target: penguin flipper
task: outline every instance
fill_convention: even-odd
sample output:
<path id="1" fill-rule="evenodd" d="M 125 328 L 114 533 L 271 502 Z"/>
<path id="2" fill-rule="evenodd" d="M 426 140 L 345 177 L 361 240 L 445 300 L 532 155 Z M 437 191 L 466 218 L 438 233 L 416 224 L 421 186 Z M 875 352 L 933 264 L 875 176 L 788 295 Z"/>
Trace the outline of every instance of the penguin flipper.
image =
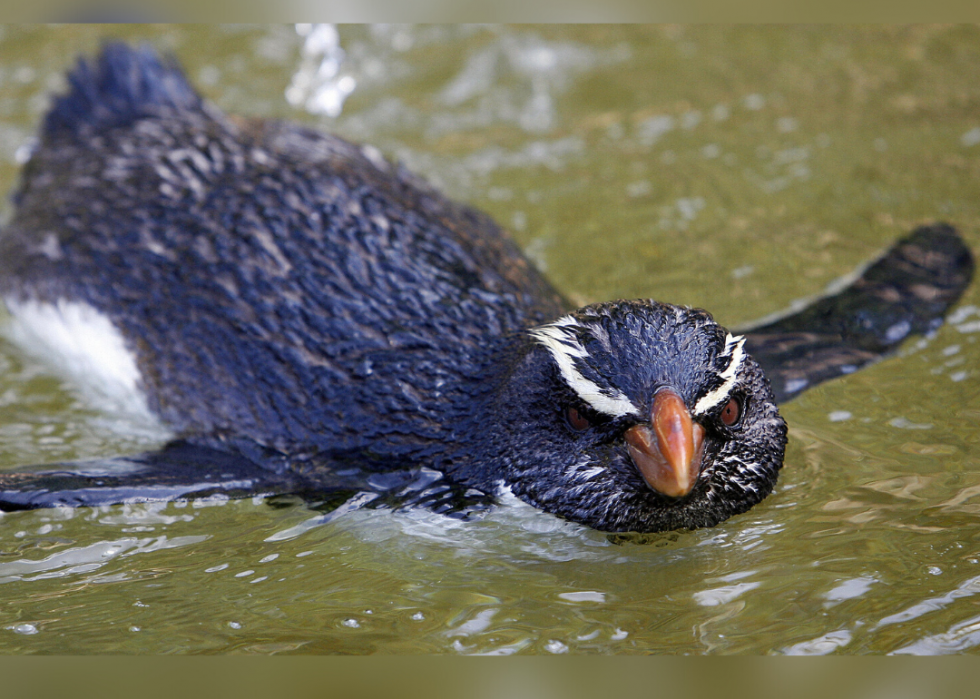
<path id="1" fill-rule="evenodd" d="M 930 333 L 941 325 L 948 310 L 956 303 L 970 283 L 974 270 L 974 259 L 969 249 L 953 227 L 942 222 L 918 228 L 894 244 L 881 258 L 861 271 L 855 280 L 835 293 L 823 297 L 789 315 L 741 330 L 746 337 L 746 350 L 760 364 L 770 381 L 777 403 L 787 402 L 804 390 L 830 379 L 850 373 L 892 352 L 910 335 Z"/>
<path id="2" fill-rule="evenodd" d="M 90 507 L 126 503 L 204 498 L 214 496 L 236 498 L 302 492 L 305 485 L 290 474 L 282 475 L 237 455 L 177 440 L 168 444 L 160 450 L 132 456 L 59 463 L 22 468 L 15 472 L 0 473 L 0 511 L 15 511 L 59 506 Z"/>
<path id="3" fill-rule="evenodd" d="M 241 455 L 181 440 L 169 443 L 159 450 L 131 456 L 94 459 L 23 467 L 16 471 L 0 473 L 0 512 L 57 507 L 94 507 L 143 502 L 202 499 L 212 497 L 234 498 L 265 497 L 275 506 L 289 506 L 299 500 L 320 513 L 330 513 L 356 499 L 359 507 L 366 505 L 396 509 L 419 507 L 460 519 L 479 517 L 495 502 L 493 496 L 448 482 L 443 473 L 423 467 L 382 473 L 372 473 L 350 468 L 336 469 L 325 465 L 312 469 L 308 477 L 288 469 L 263 466 Z"/>

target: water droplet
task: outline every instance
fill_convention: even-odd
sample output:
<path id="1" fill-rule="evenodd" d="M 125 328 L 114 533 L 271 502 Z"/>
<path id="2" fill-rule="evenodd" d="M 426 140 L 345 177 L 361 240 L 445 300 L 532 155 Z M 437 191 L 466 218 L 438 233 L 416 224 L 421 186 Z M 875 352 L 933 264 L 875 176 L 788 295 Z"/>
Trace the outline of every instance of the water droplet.
<path id="1" fill-rule="evenodd" d="M 603 603 L 606 601 L 605 597 L 605 593 L 594 591 L 583 591 L 579 592 L 560 593 L 557 597 L 573 602 L 592 602 Z"/>
<path id="2" fill-rule="evenodd" d="M 930 423 L 914 423 L 903 417 L 899 417 L 891 420 L 887 423 L 891 426 L 902 429 L 932 429 L 933 425 Z"/>
<path id="3" fill-rule="evenodd" d="M 777 130 L 781 133 L 789 133 L 797 130 L 798 126 L 798 123 L 796 119 L 789 117 L 781 117 L 776 121 Z"/>
<path id="4" fill-rule="evenodd" d="M 976 127 L 966 132 L 962 135 L 960 140 L 963 147 L 971 147 L 980 143 L 980 127 Z"/>
<path id="5" fill-rule="evenodd" d="M 556 654 L 562 654 L 568 652 L 568 646 L 560 641 L 552 639 L 547 642 L 544 649 L 551 653 Z"/>

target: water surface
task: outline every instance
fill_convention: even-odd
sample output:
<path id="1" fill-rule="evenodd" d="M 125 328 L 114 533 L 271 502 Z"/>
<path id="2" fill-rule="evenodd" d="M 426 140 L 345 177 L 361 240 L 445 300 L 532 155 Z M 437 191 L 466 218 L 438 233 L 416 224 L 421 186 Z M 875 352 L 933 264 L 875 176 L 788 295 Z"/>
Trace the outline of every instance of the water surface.
<path id="1" fill-rule="evenodd" d="M 980 250 L 980 30 L 972 27 L 851 28 L 573 27 L 341 27 L 338 45 L 325 33 L 301 35 L 295 28 L 107 27 L 5 28 L 0 36 L 0 190 L 10 191 L 52 90 L 62 90 L 64 69 L 108 35 L 148 41 L 175 54 L 206 96 L 227 111 L 296 120 L 377 146 L 455 196 L 491 212 L 565 293 L 579 302 L 641 296 L 709 308 L 722 323 L 737 326 L 819 292 L 920 223 L 946 219 Z M 471 523 L 422 512 L 357 511 L 292 537 L 276 536 L 316 515 L 298 503 L 243 500 L 50 510 L 0 515 L 0 648 L 3 652 L 494 653 L 955 653 L 980 644 L 980 374 L 980 294 L 971 288 L 945 327 L 870 368 L 812 390 L 782 408 L 791 428 L 786 465 L 775 493 L 760 506 L 713 529 L 628 539 L 600 534 L 513 502 Z M 48 366 L 0 341 L 0 467 L 139 451 L 159 443 L 160 434 L 136 420 L 101 410 Z"/>

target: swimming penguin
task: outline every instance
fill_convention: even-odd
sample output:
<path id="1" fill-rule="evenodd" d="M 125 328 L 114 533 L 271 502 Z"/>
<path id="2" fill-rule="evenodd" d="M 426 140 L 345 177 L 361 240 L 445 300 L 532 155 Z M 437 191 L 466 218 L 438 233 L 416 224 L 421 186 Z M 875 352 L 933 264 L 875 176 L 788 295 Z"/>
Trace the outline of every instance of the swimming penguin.
<path id="1" fill-rule="evenodd" d="M 2 474 L 0 506 L 6 509 L 191 496 L 215 492 L 356 493 L 361 501 L 438 482 L 428 496 L 446 491 L 489 500 L 506 491 L 542 510 L 600 530 L 644 532 L 710 526 L 751 508 L 772 491 L 783 461 L 787 429 L 775 406 L 801 390 L 877 359 L 909 335 L 934 329 L 971 279 L 973 258 L 950 226 L 921 227 L 839 294 L 741 335 L 726 330 L 705 311 L 648 300 L 625 300 L 572 308 L 489 217 L 447 198 L 373 149 L 289 123 L 229 117 L 199 97 L 173 61 L 161 60 L 152 50 L 111 43 L 94 62 L 81 59 L 69 76 L 69 92 L 55 99 L 15 196 L 16 214 L 0 235 L 0 293 L 16 322 L 93 337 L 99 378 L 125 388 L 177 435 L 172 445 L 152 454 Z"/>

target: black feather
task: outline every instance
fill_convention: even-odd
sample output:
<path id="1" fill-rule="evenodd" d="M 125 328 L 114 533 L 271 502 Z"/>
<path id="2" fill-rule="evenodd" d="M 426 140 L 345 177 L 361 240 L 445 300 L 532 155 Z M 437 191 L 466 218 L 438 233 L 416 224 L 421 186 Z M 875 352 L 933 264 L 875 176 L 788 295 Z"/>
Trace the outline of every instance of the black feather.
<path id="1" fill-rule="evenodd" d="M 178 112 L 201 109 L 201 99 L 187 81 L 174 59 L 161 60 L 152 47 L 133 48 L 121 43 L 106 43 L 94 63 L 82 57 L 68 75 L 69 93 L 55 99 L 44 122 L 43 134 L 49 138 L 64 134 L 71 136 L 87 135 L 97 130 L 128 125 L 138 119 L 152 116 L 161 117 Z"/>

